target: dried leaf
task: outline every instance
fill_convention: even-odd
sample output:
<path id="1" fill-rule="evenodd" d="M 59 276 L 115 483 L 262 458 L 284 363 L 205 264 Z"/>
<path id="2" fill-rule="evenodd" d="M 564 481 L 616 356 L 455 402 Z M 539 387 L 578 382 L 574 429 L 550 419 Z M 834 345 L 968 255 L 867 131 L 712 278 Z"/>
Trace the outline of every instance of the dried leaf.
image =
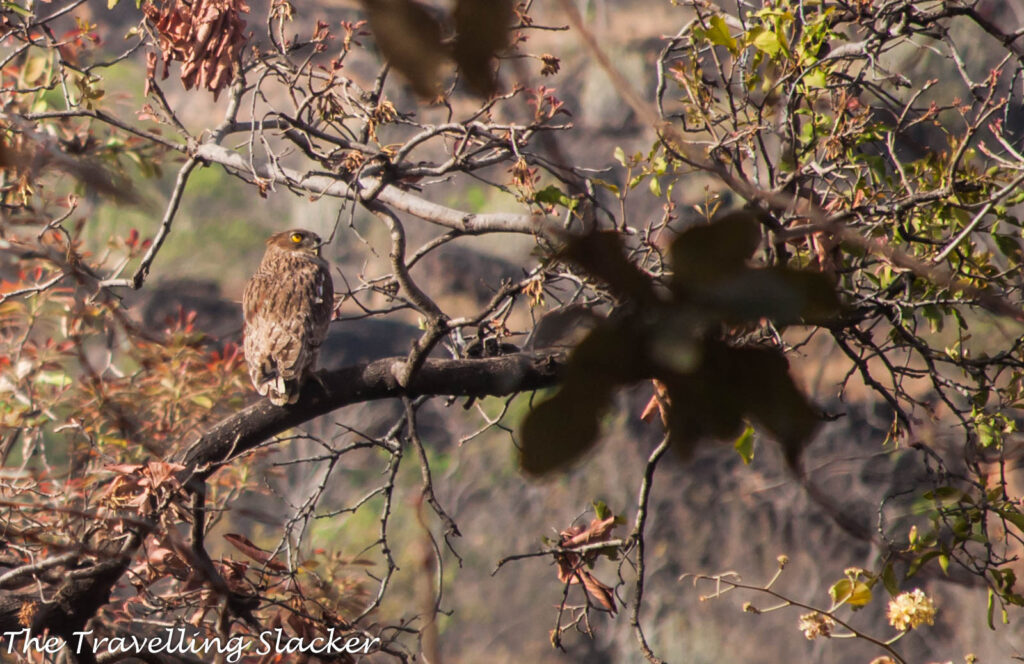
<path id="1" fill-rule="evenodd" d="M 598 580 L 588 570 L 581 570 L 577 573 L 587 593 L 605 609 L 614 615 L 616 611 L 616 606 L 612 589 Z"/>
<path id="2" fill-rule="evenodd" d="M 204 87 L 214 93 L 215 100 L 222 90 L 232 82 L 235 63 L 239 60 L 246 39 L 244 33 L 245 22 L 240 15 L 250 11 L 244 0 L 196 0 L 190 3 L 180 0 L 158 0 L 159 8 L 152 0 L 148 0 L 141 8 L 158 33 L 158 43 L 164 65 L 163 78 L 167 78 L 170 61 L 181 61 L 181 79 L 185 88 Z"/>
<path id="3" fill-rule="evenodd" d="M 239 534 L 230 533 L 223 535 L 225 539 L 243 554 L 256 561 L 266 565 L 267 567 L 276 571 L 287 571 L 287 566 L 280 562 L 274 559 L 272 555 L 254 544 L 244 536 Z"/>
<path id="4" fill-rule="evenodd" d="M 594 519 L 587 528 L 574 527 L 560 533 L 561 537 L 560 545 L 564 548 L 572 548 L 595 542 L 608 540 L 616 524 L 616 517 L 612 515 L 604 519 Z"/>
<path id="5" fill-rule="evenodd" d="M 669 404 L 669 400 L 666 386 L 659 380 L 653 378 L 652 383 L 654 392 L 643 410 L 641 414 L 640 419 L 644 421 L 650 421 L 655 412 L 659 413 L 662 424 L 667 426 L 668 422 L 667 417 L 667 408 Z"/>
<path id="6" fill-rule="evenodd" d="M 150 567 L 161 576 L 166 575 L 170 575 L 180 580 L 187 578 L 191 570 L 182 558 L 170 548 L 158 546 L 149 550 L 146 560 Z"/>
<path id="7" fill-rule="evenodd" d="M 150 462 L 146 464 L 144 473 L 148 476 L 153 488 L 161 488 L 168 485 L 176 489 L 180 484 L 177 478 L 177 473 L 185 470 L 185 466 L 180 464 L 164 462 Z"/>

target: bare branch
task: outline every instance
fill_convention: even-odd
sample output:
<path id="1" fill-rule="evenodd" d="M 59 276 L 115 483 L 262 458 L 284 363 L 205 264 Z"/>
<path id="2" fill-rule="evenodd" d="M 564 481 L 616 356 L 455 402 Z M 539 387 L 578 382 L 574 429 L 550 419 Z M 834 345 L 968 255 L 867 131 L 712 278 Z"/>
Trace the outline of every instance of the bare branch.
<path id="1" fill-rule="evenodd" d="M 545 230 L 544 218 L 538 215 L 507 213 L 472 213 L 460 211 L 428 201 L 393 185 L 384 185 L 376 195 L 375 199 L 395 209 L 436 224 L 457 230 L 464 234 L 473 235 L 491 232 L 502 232 L 532 234 L 543 234 Z M 243 156 L 229 149 L 214 144 L 204 144 L 195 150 L 194 157 L 202 161 L 219 164 L 239 175 L 250 175 L 304 192 L 354 200 L 361 197 L 345 182 L 339 178 L 319 173 L 301 173 L 275 162 L 256 165 L 252 170 Z M 372 190 L 376 185 L 368 181 L 361 184 L 361 190 Z"/>

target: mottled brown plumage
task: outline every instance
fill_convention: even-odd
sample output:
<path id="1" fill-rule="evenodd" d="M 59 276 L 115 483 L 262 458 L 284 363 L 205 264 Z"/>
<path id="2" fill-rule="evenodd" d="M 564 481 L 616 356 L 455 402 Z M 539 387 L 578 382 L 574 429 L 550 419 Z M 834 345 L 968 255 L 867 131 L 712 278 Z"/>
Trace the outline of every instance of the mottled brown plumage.
<path id="1" fill-rule="evenodd" d="M 252 381 L 258 393 L 266 396 L 277 406 L 296 402 L 304 381 L 315 368 L 320 346 L 326 336 L 333 309 L 333 284 L 328 264 L 320 255 L 321 240 L 315 233 L 303 230 L 289 230 L 271 236 L 267 242 L 267 248 L 258 270 L 246 286 L 242 300 L 245 324 L 244 351 Z"/>

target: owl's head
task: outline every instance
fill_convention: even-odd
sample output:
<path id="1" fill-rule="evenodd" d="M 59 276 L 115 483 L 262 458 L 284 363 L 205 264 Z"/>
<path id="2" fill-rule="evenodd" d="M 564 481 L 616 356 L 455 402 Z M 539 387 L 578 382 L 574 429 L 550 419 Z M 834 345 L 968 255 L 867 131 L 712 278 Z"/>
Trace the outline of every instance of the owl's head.
<path id="1" fill-rule="evenodd" d="M 309 254 L 315 256 L 320 256 L 320 249 L 323 243 L 320 237 L 311 231 L 300 229 L 293 229 L 274 234 L 267 241 L 268 247 L 275 247 L 287 251 Z"/>

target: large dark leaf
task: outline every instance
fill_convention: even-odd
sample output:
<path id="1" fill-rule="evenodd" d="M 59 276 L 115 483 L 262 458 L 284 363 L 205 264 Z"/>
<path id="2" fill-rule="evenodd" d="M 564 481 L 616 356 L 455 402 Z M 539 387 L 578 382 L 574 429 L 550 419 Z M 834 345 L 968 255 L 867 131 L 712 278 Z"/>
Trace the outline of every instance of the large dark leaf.
<path id="1" fill-rule="evenodd" d="M 758 422 L 777 440 L 781 443 L 788 462 L 795 465 L 803 449 L 813 436 L 821 421 L 821 414 L 807 399 L 792 380 L 788 370 L 788 363 L 780 352 L 766 349 L 745 348 L 736 350 L 736 360 L 745 375 L 746 401 L 746 410 L 754 420 Z"/>
<path id="2" fill-rule="evenodd" d="M 486 97 L 495 91 L 495 79 L 493 63 L 494 56 L 508 46 L 511 34 L 509 29 L 513 16 L 513 0 L 457 0 L 454 12 L 456 32 L 454 48 L 454 57 L 468 86 L 474 93 Z"/>
<path id="3" fill-rule="evenodd" d="M 432 98 L 440 92 L 440 69 L 445 57 L 442 41 L 442 28 L 438 21 L 425 8 L 410 0 L 362 0 L 371 30 L 381 53 L 393 67 L 407 78 L 416 92 L 423 97 Z"/>
<path id="4" fill-rule="evenodd" d="M 578 303 L 548 312 L 537 321 L 526 346 L 527 350 L 534 350 L 559 346 L 570 347 L 576 346 L 586 335 L 600 323 L 603 319 L 586 305 Z"/>
<path id="5" fill-rule="evenodd" d="M 524 420 L 521 430 L 521 466 L 529 474 L 539 475 L 564 468 L 579 458 L 596 444 L 600 418 L 609 405 L 613 386 L 597 381 L 590 385 L 578 382 L 563 386 L 555 396 L 534 407 Z"/>
<path id="6" fill-rule="evenodd" d="M 609 406 L 614 390 L 623 385 L 640 379 L 645 374 L 643 358 L 638 353 L 637 335 L 618 324 L 606 323 L 591 331 L 570 356 L 564 383 L 556 395 L 536 406 L 525 418 L 521 430 L 521 461 L 523 469 L 532 474 L 541 474 L 563 468 L 579 458 L 596 443 L 600 418 Z"/>
<path id="7" fill-rule="evenodd" d="M 777 440 L 782 444 L 788 460 L 793 463 L 814 434 L 821 420 L 820 412 L 814 408 L 794 383 L 790 375 L 788 362 L 781 352 L 774 349 L 750 347 L 732 347 L 720 342 L 710 342 L 706 350 L 707 366 L 702 368 L 707 381 L 713 375 L 723 391 L 727 390 L 733 402 L 747 416 L 760 424 Z"/>
<path id="8" fill-rule="evenodd" d="M 674 449 L 684 458 L 688 458 L 698 443 L 708 439 L 731 439 L 737 436 L 743 425 L 744 408 L 742 400 L 736 399 L 732 392 L 733 387 L 730 383 L 730 372 L 724 362 L 719 347 L 701 343 L 698 352 L 698 362 L 693 370 L 683 373 L 676 372 L 678 364 L 664 365 L 656 370 L 661 381 L 666 386 L 670 405 L 668 412 L 669 433 Z"/>
<path id="9" fill-rule="evenodd" d="M 705 306 L 720 314 L 728 322 L 756 321 L 761 318 L 768 318 L 780 325 L 799 323 L 821 323 L 835 318 L 840 312 L 840 305 L 834 284 L 830 277 L 821 273 L 795 271 L 785 268 L 772 267 L 759 269 L 744 269 L 732 275 L 725 276 L 716 282 L 697 285 L 691 292 L 691 297 L 696 304 Z"/>
<path id="10" fill-rule="evenodd" d="M 672 283 L 677 292 L 686 292 L 695 285 L 718 280 L 725 276 L 737 273 L 746 267 L 746 262 L 757 248 L 761 239 L 760 226 L 752 211 L 733 211 L 710 224 L 690 228 L 680 234 L 671 247 L 674 275 Z"/>
<path id="11" fill-rule="evenodd" d="M 820 420 L 820 414 L 808 401 L 793 382 L 788 370 L 788 364 L 781 352 L 768 348 L 732 347 L 715 339 L 703 342 L 698 365 L 691 372 L 679 373 L 674 366 L 662 366 L 655 369 L 659 379 L 666 385 L 670 401 L 669 424 L 673 445 L 684 457 L 689 455 L 696 443 L 703 439 L 733 439 L 743 430 L 745 418 L 754 420 L 783 445 L 788 460 L 793 464 L 815 432 Z"/>
<path id="12" fill-rule="evenodd" d="M 604 231 L 571 238 L 558 257 L 575 264 L 592 276 L 606 283 L 619 299 L 633 299 L 640 304 L 652 304 L 655 300 L 651 279 L 626 258 L 619 234 L 609 231 Z"/>

